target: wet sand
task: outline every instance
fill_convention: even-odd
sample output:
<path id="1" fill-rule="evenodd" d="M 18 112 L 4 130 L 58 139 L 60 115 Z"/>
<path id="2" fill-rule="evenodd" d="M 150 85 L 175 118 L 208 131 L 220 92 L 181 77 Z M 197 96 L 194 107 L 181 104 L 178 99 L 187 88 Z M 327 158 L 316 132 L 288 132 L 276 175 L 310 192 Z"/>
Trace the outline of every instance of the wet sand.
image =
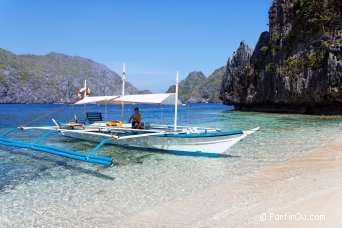
<path id="1" fill-rule="evenodd" d="M 159 227 L 163 226 L 174 227 L 342 227 L 342 140 L 338 140 L 311 151 L 301 157 L 272 165 L 235 181 L 224 184 L 184 199 L 168 203 L 144 210 L 119 224 L 123 227 L 131 226 L 150 227 Z M 313 215 L 325 215 L 324 221 L 297 221 L 299 214 L 303 217 Z M 260 216 L 264 212 L 266 216 L 264 221 L 260 221 Z M 283 217 L 287 214 L 287 220 Z"/>

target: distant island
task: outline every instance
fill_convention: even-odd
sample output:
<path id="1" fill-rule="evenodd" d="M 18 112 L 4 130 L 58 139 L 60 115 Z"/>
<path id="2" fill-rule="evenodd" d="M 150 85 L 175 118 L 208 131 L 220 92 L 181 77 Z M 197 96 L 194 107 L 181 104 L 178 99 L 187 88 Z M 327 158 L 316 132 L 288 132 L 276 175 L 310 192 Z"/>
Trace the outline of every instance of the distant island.
<path id="1" fill-rule="evenodd" d="M 200 71 L 196 71 L 190 72 L 188 76 L 184 80 L 180 81 L 179 86 L 179 98 L 181 102 L 186 103 L 205 103 L 203 102 L 215 103 L 222 102 L 219 97 L 221 85 L 226 67 L 224 66 L 215 70 L 208 78 Z M 175 85 L 173 85 L 165 92 L 170 93 L 175 92 Z"/>
<path id="2" fill-rule="evenodd" d="M 73 56 L 52 52 L 46 55 L 17 55 L 0 48 L 0 103 L 72 103 L 79 99 L 77 96 L 78 90 L 84 86 L 84 80 L 86 79 L 91 90 L 92 95 L 108 95 L 121 94 L 121 77 L 104 65 L 82 57 Z M 152 93 L 147 90 L 140 91 L 127 81 L 125 88 L 127 94 Z"/>
<path id="3" fill-rule="evenodd" d="M 297 113 L 308 114 L 342 114 L 342 65 L 341 58 L 342 22 L 341 11 L 342 5 L 341 1 L 331 0 L 294 0 L 288 1 L 274 0 L 269 11 L 269 31 L 263 32 L 253 50 L 243 41 L 237 50 L 228 61 L 222 85 L 220 96 L 224 104 L 234 105 L 237 110 L 250 111 Z"/>

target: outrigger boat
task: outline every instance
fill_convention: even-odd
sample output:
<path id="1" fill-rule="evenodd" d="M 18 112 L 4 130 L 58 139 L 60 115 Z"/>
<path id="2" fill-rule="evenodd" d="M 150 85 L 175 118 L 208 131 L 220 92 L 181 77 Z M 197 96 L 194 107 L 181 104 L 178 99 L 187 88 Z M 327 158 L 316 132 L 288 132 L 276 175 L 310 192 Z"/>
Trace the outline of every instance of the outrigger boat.
<path id="1" fill-rule="evenodd" d="M 176 89 L 176 93 L 132 95 L 125 95 L 124 92 L 126 76 L 124 72 L 122 78 L 122 96 L 87 96 L 86 82 L 84 88 L 84 98 L 73 105 L 97 104 L 98 105 L 121 105 L 124 111 L 124 104 L 148 104 L 171 105 L 175 105 L 174 122 L 173 126 L 158 124 L 143 123 L 141 128 L 133 130 L 130 123 L 123 123 L 123 110 L 122 113 L 122 121 L 103 121 L 101 113 L 87 113 L 86 123 L 71 122 L 63 124 L 53 119 L 54 126 L 28 127 L 21 127 L 9 130 L 0 135 L 0 144 L 10 146 L 14 146 L 28 148 L 74 159 L 104 165 L 113 165 L 112 158 L 95 155 L 99 148 L 106 144 L 139 149 L 165 152 L 180 155 L 216 157 L 220 156 L 232 146 L 247 136 L 257 131 L 260 127 L 249 130 L 224 131 L 220 129 L 200 127 L 177 126 L 177 106 L 181 104 L 178 98 L 178 72 L 177 70 Z M 41 141 L 53 133 L 59 133 L 64 136 L 82 140 L 97 142 L 99 143 L 93 150 L 88 153 L 79 152 L 57 147 L 40 144 Z M 32 143 L 22 142 L 10 139 L 5 136 L 19 129 L 22 130 L 39 129 L 48 130 L 45 134 Z"/>

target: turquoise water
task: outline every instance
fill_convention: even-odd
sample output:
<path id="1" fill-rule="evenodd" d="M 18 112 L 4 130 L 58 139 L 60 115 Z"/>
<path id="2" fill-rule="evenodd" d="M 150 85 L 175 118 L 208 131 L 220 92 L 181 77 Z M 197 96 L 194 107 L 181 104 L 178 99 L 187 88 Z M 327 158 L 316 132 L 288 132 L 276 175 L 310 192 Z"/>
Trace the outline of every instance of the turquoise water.
<path id="1" fill-rule="evenodd" d="M 299 115 L 253 113 L 235 112 L 231 107 L 218 104 L 192 104 L 188 106 L 181 106 L 179 113 L 179 125 L 196 125 L 221 128 L 226 130 L 239 129 L 248 129 L 260 126 L 262 130 L 250 136 L 227 151 L 228 157 L 216 158 L 188 157 L 131 150 L 110 146 L 106 146 L 100 150 L 100 154 L 113 157 L 118 164 L 113 167 L 107 168 L 91 164 L 79 162 L 31 150 L 0 146 L 0 227 L 27 226 L 77 226 L 84 224 L 91 226 L 118 225 L 140 211 L 178 200 L 245 176 L 262 168 L 292 158 L 305 155 L 312 149 L 342 137 L 342 117 L 311 116 Z M 61 122 L 72 118 L 74 111 L 81 121 L 84 107 L 64 108 L 44 118 L 45 113 L 54 110 L 63 105 L 0 105 L 0 132 L 24 124 L 38 117 L 43 117 L 32 125 L 50 125 L 52 116 Z M 140 105 L 143 121 L 167 124 L 173 124 L 173 106 L 162 106 Z M 57 136 L 46 139 L 45 143 L 89 152 L 96 144 Z M 109 107 L 87 106 L 88 111 L 100 111 L 109 119 L 120 119 L 121 107 Z M 37 131 L 11 133 L 9 137 L 31 142 L 44 132 Z M 125 106 L 126 117 L 128 117 L 134 106 Z"/>

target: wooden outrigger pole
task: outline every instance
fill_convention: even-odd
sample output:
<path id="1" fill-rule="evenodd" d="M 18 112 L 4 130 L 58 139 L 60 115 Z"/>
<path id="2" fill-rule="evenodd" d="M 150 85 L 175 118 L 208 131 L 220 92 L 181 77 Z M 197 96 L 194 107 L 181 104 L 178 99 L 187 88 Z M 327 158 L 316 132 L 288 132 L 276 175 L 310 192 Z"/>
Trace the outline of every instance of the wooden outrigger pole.
<path id="1" fill-rule="evenodd" d="M 121 79 L 122 77 L 122 96 L 126 95 L 125 94 L 125 82 L 127 78 L 126 79 L 125 68 L 125 63 L 123 63 L 123 71 Z M 121 121 L 123 124 L 124 120 L 124 102 L 121 103 L 122 107 Z"/>
<path id="2" fill-rule="evenodd" d="M 179 74 L 177 69 L 176 77 L 176 81 L 175 96 L 175 106 L 174 121 L 174 131 L 177 131 L 177 125 L 178 109 L 178 90 L 179 78 Z"/>
<path id="3" fill-rule="evenodd" d="M 86 98 L 87 96 L 87 84 L 85 79 L 84 84 L 84 96 L 82 97 Z M 84 119 L 86 119 L 86 104 L 84 104 Z"/>

